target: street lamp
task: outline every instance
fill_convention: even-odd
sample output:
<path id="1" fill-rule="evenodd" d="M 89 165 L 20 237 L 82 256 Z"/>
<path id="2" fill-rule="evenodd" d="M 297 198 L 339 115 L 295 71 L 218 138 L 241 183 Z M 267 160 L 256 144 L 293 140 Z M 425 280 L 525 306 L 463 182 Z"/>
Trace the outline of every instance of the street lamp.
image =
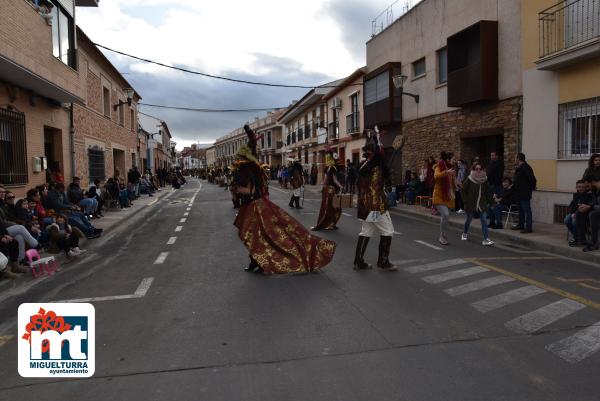
<path id="1" fill-rule="evenodd" d="M 121 100 L 119 100 L 119 103 L 113 106 L 115 111 L 121 106 L 124 104 L 129 104 L 127 105 L 131 106 L 133 97 L 134 95 L 134 89 L 130 88 L 125 88 L 124 90 L 127 96 L 127 101 L 125 102 Z"/>
<path id="2" fill-rule="evenodd" d="M 414 98 L 415 101 L 418 105 L 420 98 L 419 94 L 414 94 L 406 92 L 404 92 L 403 87 L 408 77 L 404 75 L 396 75 L 392 77 L 392 78 L 395 88 L 400 89 L 400 91 L 401 95 L 405 95 Z"/>

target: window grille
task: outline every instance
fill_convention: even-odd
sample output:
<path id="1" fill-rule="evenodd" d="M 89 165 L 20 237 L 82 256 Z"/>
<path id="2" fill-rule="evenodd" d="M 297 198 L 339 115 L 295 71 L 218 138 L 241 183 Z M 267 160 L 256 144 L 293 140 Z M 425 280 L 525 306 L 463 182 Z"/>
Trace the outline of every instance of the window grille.
<path id="1" fill-rule="evenodd" d="M 94 182 L 95 179 L 104 180 L 105 178 L 105 165 L 104 150 L 97 147 L 89 147 L 88 150 L 89 176 L 90 182 Z"/>
<path id="2" fill-rule="evenodd" d="M 27 184 L 28 180 L 26 141 L 25 113 L 0 109 L 0 183 L 7 185 L 16 185 Z"/>
<path id="3" fill-rule="evenodd" d="M 565 159 L 569 159 L 588 158 L 591 154 L 600 152 L 600 97 L 588 99 L 559 105 L 559 135 L 558 158 Z"/>

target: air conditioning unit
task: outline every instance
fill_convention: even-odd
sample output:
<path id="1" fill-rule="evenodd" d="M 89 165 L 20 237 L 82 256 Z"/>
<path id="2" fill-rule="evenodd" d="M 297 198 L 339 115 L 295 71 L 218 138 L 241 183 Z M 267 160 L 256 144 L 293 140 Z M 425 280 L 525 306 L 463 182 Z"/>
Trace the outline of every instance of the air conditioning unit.
<path id="1" fill-rule="evenodd" d="M 342 106 L 342 102 L 340 98 L 336 97 L 333 99 L 332 108 L 337 109 L 341 108 Z"/>

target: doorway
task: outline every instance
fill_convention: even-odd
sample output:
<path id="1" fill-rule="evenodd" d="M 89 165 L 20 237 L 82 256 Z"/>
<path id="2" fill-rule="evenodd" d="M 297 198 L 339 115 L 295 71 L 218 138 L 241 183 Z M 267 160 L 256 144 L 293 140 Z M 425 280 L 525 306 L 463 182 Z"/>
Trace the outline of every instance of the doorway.
<path id="1" fill-rule="evenodd" d="M 47 161 L 47 167 L 54 165 L 59 165 L 64 175 L 63 157 L 62 150 L 62 131 L 51 127 L 44 127 L 44 155 Z"/>
<path id="2" fill-rule="evenodd" d="M 113 148 L 113 168 L 116 176 L 116 172 L 118 168 L 120 173 L 119 176 L 121 177 L 125 177 L 127 173 L 126 169 L 125 168 L 125 151 Z"/>
<path id="3" fill-rule="evenodd" d="M 497 152 L 500 157 L 504 157 L 504 134 L 499 135 L 479 136 L 477 137 L 461 138 L 460 151 L 461 159 L 465 160 L 470 167 L 476 157 L 478 157 L 484 167 L 488 165 L 490 161 L 490 152 Z"/>

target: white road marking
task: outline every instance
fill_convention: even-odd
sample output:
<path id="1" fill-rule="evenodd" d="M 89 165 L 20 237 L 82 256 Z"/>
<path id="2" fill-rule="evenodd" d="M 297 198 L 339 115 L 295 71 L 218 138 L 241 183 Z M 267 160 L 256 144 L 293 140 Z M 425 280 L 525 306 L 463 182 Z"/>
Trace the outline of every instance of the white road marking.
<path id="1" fill-rule="evenodd" d="M 518 317 L 506 323 L 505 326 L 512 331 L 522 334 L 526 334 L 535 332 L 550 324 L 575 312 L 585 308 L 585 305 L 570 299 L 563 299 L 561 300 L 550 304 L 524 315 Z"/>
<path id="2" fill-rule="evenodd" d="M 348 213 L 344 212 L 342 212 L 342 215 L 350 217 L 352 217 L 352 215 Z"/>
<path id="3" fill-rule="evenodd" d="M 425 260 L 426 259 L 411 259 L 407 260 L 397 260 L 391 261 L 391 263 L 397 266 L 399 266 L 407 264 L 421 262 Z"/>
<path id="4" fill-rule="evenodd" d="M 167 245 L 171 245 L 175 243 L 177 239 L 177 237 L 170 237 L 167 243 Z"/>
<path id="5" fill-rule="evenodd" d="M 157 202 L 158 202 L 159 199 L 157 199 L 159 198 L 155 199 L 151 202 L 147 205 L 149 206 L 153 205 Z"/>
<path id="6" fill-rule="evenodd" d="M 185 212 L 184 215 L 185 216 L 189 216 L 189 212 Z"/>
<path id="7" fill-rule="evenodd" d="M 178 226 L 175 228 L 175 232 L 181 232 L 183 227 L 184 226 Z"/>
<path id="8" fill-rule="evenodd" d="M 472 303 L 471 306 L 481 312 L 485 313 L 521 301 L 546 292 L 546 290 L 531 285 L 522 287 L 497 295 Z"/>
<path id="9" fill-rule="evenodd" d="M 455 287 L 444 290 L 444 292 L 451 296 L 457 296 L 487 288 L 498 285 L 514 281 L 516 280 L 514 278 L 502 275 L 496 276 L 476 281 Z"/>
<path id="10" fill-rule="evenodd" d="M 185 218 L 181 218 L 180 221 L 180 223 L 184 223 L 188 220 Z"/>
<path id="11" fill-rule="evenodd" d="M 489 270 L 483 268 L 478 266 L 474 266 L 476 267 L 472 267 L 459 270 L 456 270 L 445 273 L 423 277 L 422 280 L 430 284 L 437 284 L 452 280 L 459 278 L 467 277 L 473 275 L 485 272 L 489 272 Z"/>
<path id="12" fill-rule="evenodd" d="M 436 250 L 441 251 L 444 249 L 439 247 L 433 245 L 421 240 L 415 240 L 415 242 L 433 249 Z"/>
<path id="13" fill-rule="evenodd" d="M 571 363 L 576 363 L 588 357 L 599 350 L 600 350 L 600 322 L 599 322 L 578 332 L 571 336 L 549 345 L 545 348 L 554 353 L 565 360 Z"/>
<path id="14" fill-rule="evenodd" d="M 147 293 L 154 279 L 152 276 L 148 278 L 144 278 L 133 294 L 110 296 L 85 298 L 65 300 L 52 301 L 59 303 L 74 303 L 93 302 L 108 301 L 130 299 L 140 298 L 144 297 Z"/>
<path id="15" fill-rule="evenodd" d="M 402 235 L 402 233 L 397 231 L 394 231 L 394 234 L 397 235 Z"/>
<path id="16" fill-rule="evenodd" d="M 420 265 L 407 268 L 406 271 L 410 273 L 417 273 L 429 271 L 467 263 L 464 259 L 450 259 L 447 260 Z"/>
<path id="17" fill-rule="evenodd" d="M 157 258 L 154 263 L 155 264 L 163 264 L 166 259 L 168 255 L 168 252 L 162 252 Z"/>
<path id="18" fill-rule="evenodd" d="M 190 211 L 192 209 L 188 207 L 186 210 L 186 211 Z"/>

